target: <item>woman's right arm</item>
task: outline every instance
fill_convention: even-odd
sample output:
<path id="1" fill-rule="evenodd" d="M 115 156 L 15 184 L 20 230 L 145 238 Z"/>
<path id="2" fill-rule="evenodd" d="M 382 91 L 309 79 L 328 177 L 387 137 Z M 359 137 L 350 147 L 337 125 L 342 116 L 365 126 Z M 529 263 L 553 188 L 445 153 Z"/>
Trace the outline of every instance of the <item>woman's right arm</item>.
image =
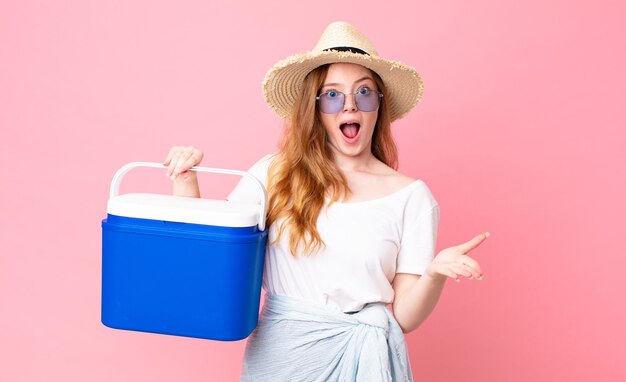
<path id="1" fill-rule="evenodd" d="M 192 146 L 182 147 L 184 146 L 173 146 L 170 150 L 163 164 L 167 167 L 166 176 L 170 177 L 173 181 L 173 194 L 177 196 L 200 197 L 200 193 L 196 173 L 188 170 L 200 163 L 203 157 L 203 152 Z"/>

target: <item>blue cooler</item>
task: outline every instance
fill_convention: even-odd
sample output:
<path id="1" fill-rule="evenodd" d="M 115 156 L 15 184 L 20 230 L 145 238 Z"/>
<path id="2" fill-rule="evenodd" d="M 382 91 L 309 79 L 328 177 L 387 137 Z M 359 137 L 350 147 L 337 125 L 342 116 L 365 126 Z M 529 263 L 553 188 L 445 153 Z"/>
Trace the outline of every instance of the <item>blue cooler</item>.
<path id="1" fill-rule="evenodd" d="M 265 219 L 267 199 L 263 185 L 249 173 L 241 171 L 196 167 L 191 170 L 197 171 L 238 175 L 246 177 L 259 186 L 260 204 L 244 203 L 156 194 L 144 194 L 132 193 L 119 195 L 119 185 L 124 174 L 135 167 L 152 167 L 164 169 L 163 165 L 157 163 L 135 162 L 122 167 L 114 176 L 107 208 L 107 218 L 102 221 L 102 293 L 101 318 L 104 325 L 113 328 L 226 341 L 243 339 L 248 336 L 257 325 L 266 241 Z"/>

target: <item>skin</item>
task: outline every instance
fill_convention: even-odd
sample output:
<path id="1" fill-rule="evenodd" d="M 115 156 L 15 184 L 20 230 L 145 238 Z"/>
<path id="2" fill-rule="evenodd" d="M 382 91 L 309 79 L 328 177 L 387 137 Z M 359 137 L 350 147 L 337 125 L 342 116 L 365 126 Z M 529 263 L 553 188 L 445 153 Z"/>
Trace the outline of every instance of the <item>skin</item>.
<path id="1" fill-rule="evenodd" d="M 352 192 L 347 199 L 340 201 L 346 203 L 375 199 L 385 196 L 406 186 L 414 180 L 390 168 L 375 158 L 370 150 L 378 111 L 366 112 L 359 111 L 354 101 L 354 96 L 346 96 L 344 108 L 336 114 L 320 113 L 320 118 L 327 132 L 335 163 L 344 175 Z M 467 254 L 476 248 L 490 235 L 487 231 L 462 244 L 447 248 L 438 253 L 422 276 L 397 272 L 392 284 L 395 294 L 393 305 L 394 316 L 405 333 L 417 328 L 432 312 L 438 301 L 446 281 L 450 278 L 460 282 L 461 277 L 476 280 L 483 280 L 483 272 L 478 262 Z M 203 156 L 202 151 L 192 146 L 187 147 L 175 146 L 169 152 L 163 164 L 168 167 L 166 175 L 174 181 L 174 195 L 200 197 L 196 174 L 187 170 L 201 162 Z M 337 63 L 330 66 L 321 91 L 336 90 L 347 94 L 354 93 L 361 85 L 377 91 L 376 85 L 369 70 L 359 65 L 342 63 Z M 339 127 L 346 122 L 356 122 L 360 124 L 358 135 L 352 139 L 346 138 Z"/>
<path id="2" fill-rule="evenodd" d="M 371 152 L 372 139 L 377 118 L 377 110 L 370 112 L 362 112 L 357 108 L 354 94 L 345 95 L 343 111 L 333 114 L 319 112 L 320 118 L 329 138 L 329 144 L 334 154 L 336 164 L 341 168 L 359 167 L 365 164 L 369 164 L 373 156 Z M 359 88 L 364 87 L 374 90 L 378 90 L 370 70 L 358 65 L 337 63 L 330 66 L 320 92 L 325 92 L 333 90 L 347 94 L 356 92 Z M 341 123 L 356 122 L 360 127 L 356 140 L 349 139 L 343 135 L 340 128 Z"/>
<path id="3" fill-rule="evenodd" d="M 373 156 L 371 149 L 373 133 L 377 118 L 377 110 L 369 112 L 363 112 L 357 109 L 354 96 L 350 95 L 345 97 L 345 102 L 342 111 L 334 114 L 318 113 L 329 138 L 329 144 L 334 155 L 334 162 L 344 175 L 352 192 L 347 199 L 341 201 L 347 203 L 375 199 L 389 194 L 406 186 L 414 180 L 401 174 L 390 168 Z M 373 90 L 378 90 L 370 70 L 359 65 L 338 63 L 330 66 L 320 92 L 335 90 L 346 94 L 356 92 L 361 86 L 366 86 Z M 341 124 L 346 122 L 355 122 L 360 124 L 358 135 L 353 139 L 345 137 L 340 128 Z"/>

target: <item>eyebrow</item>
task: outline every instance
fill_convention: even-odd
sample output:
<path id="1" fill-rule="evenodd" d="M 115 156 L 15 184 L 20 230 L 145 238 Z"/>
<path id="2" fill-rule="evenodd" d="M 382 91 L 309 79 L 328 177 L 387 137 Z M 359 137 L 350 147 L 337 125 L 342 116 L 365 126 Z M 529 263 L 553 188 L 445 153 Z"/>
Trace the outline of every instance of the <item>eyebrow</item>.
<path id="1" fill-rule="evenodd" d="M 375 83 L 374 79 L 372 77 L 368 76 L 365 76 L 361 78 L 354 82 L 356 84 L 362 82 L 366 80 L 370 80 Z M 335 86 L 344 85 L 341 83 L 326 83 L 328 84 L 323 84 L 322 87 L 323 88 L 330 86 Z"/>

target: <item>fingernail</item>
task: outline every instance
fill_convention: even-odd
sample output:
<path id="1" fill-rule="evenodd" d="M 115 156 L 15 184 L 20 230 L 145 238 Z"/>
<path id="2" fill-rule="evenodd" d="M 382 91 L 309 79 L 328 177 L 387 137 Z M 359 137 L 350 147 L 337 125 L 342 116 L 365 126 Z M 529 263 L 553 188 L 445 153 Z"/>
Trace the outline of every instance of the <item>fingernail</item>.
<path id="1" fill-rule="evenodd" d="M 459 280 L 461 279 L 457 278 L 454 280 L 458 283 L 461 281 Z"/>
<path id="2" fill-rule="evenodd" d="M 483 278 L 482 274 L 481 276 L 478 277 L 478 280 L 482 280 Z"/>
<path id="3" fill-rule="evenodd" d="M 489 232 L 485 232 L 485 236 L 488 237 L 490 236 L 490 233 Z"/>

